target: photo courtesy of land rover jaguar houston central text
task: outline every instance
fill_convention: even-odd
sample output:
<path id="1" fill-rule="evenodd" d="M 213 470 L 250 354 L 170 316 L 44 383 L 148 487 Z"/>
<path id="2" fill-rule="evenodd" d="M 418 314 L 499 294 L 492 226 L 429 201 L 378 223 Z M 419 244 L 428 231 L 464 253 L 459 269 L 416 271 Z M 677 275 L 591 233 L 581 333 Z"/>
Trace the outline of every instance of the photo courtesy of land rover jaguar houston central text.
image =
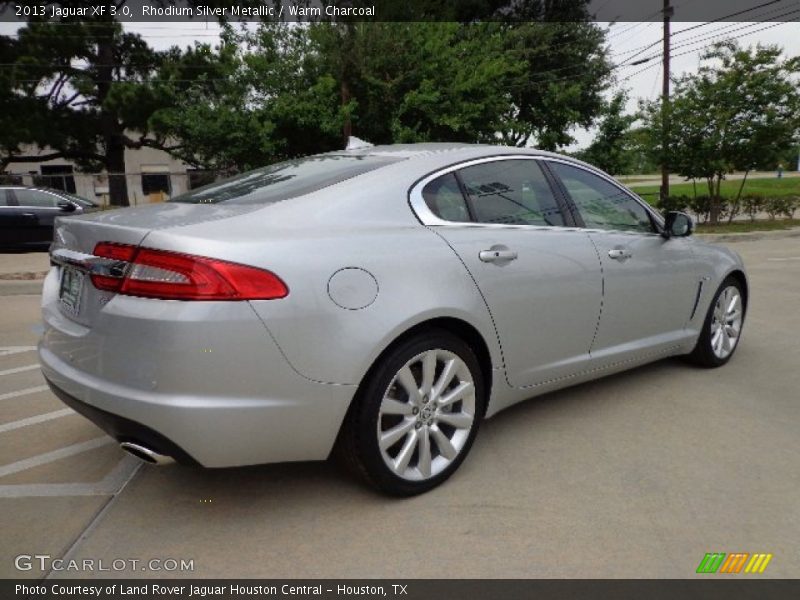
<path id="1" fill-rule="evenodd" d="M 482 420 L 524 399 L 677 354 L 705 367 L 719 367 L 731 359 L 741 336 L 749 290 L 742 261 L 733 251 L 692 239 L 692 219 L 675 211 L 663 217 L 603 172 L 577 160 L 531 149 L 455 144 L 421 144 L 358 148 L 277 163 L 190 192 L 165 203 L 58 219 L 43 296 L 44 333 L 38 350 L 45 377 L 58 397 L 116 438 L 127 451 L 153 464 L 176 461 L 210 467 L 324 459 L 335 451 L 358 475 L 385 492 L 405 496 L 430 490 L 453 474 L 469 451 Z"/>

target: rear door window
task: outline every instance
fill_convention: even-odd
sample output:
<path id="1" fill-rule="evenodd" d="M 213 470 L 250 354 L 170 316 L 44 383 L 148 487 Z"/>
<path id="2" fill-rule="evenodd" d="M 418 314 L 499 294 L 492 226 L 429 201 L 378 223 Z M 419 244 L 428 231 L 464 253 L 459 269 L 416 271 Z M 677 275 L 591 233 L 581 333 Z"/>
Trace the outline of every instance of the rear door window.
<path id="1" fill-rule="evenodd" d="M 459 173 L 467 193 L 476 221 L 483 223 L 552 226 L 565 226 L 565 221 L 549 183 L 536 160 L 509 159 L 484 163 L 464 168 Z"/>
<path id="2" fill-rule="evenodd" d="M 29 207 L 52 208 L 56 207 L 58 199 L 55 195 L 36 190 L 26 189 L 16 189 L 14 192 L 19 206 Z"/>

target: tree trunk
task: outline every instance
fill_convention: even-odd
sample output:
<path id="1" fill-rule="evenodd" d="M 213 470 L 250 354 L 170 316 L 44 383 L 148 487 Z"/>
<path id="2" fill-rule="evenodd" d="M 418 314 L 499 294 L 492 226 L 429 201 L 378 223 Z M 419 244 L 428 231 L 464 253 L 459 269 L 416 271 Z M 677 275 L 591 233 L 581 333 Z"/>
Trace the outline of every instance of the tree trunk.
<path id="1" fill-rule="evenodd" d="M 713 225 L 719 224 L 720 208 L 720 193 L 722 176 L 720 175 L 716 177 L 716 181 L 712 183 L 713 192 L 710 201 L 710 205 L 709 222 Z"/>
<path id="2" fill-rule="evenodd" d="M 343 133 L 345 149 L 352 133 L 352 125 L 349 113 L 343 125 Z M 346 106 L 350 101 L 351 97 L 349 87 L 346 81 L 342 81 L 341 86 L 341 102 L 342 106 Z"/>
<path id="3" fill-rule="evenodd" d="M 108 172 L 109 182 L 109 194 L 110 204 L 114 206 L 129 206 L 127 183 L 125 172 L 125 164 L 124 155 L 125 147 L 122 141 L 121 135 L 112 135 L 106 137 L 106 168 Z"/>
<path id="4" fill-rule="evenodd" d="M 738 214 L 742 192 L 749 174 L 749 169 L 745 173 L 738 191 L 737 195 L 730 208 L 730 213 L 728 219 L 729 225 L 733 220 L 737 213 Z"/>
<path id="5" fill-rule="evenodd" d="M 105 165 L 109 178 L 109 201 L 112 206 L 129 206 L 126 177 L 125 173 L 124 146 L 124 129 L 120 124 L 116 116 L 104 109 L 101 117 L 103 142 L 105 147 Z M 97 57 L 98 61 L 96 84 L 98 92 L 97 96 L 100 104 L 102 106 L 110 90 L 113 75 L 114 53 L 113 48 L 115 31 L 113 21 L 107 28 L 103 28 L 103 32 L 108 34 L 99 36 Z"/>

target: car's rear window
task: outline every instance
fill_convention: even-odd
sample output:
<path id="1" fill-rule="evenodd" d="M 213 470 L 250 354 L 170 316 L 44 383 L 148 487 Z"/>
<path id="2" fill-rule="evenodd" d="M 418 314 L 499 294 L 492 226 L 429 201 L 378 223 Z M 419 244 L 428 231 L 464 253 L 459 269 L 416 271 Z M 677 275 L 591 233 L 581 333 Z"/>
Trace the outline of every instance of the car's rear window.
<path id="1" fill-rule="evenodd" d="M 314 156 L 278 163 L 251 171 L 201 187 L 173 198 L 169 202 L 198 203 L 263 204 L 268 204 L 308 194 L 403 159 L 402 158 L 371 155 L 339 155 L 332 154 Z"/>

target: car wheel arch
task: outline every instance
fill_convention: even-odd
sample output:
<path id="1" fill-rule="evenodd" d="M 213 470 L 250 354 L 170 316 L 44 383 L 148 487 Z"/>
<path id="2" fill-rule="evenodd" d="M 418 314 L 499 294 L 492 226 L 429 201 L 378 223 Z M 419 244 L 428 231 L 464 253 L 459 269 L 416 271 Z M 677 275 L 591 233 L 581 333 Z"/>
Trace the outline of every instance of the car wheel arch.
<path id="1" fill-rule="evenodd" d="M 466 343 L 475 354 L 481 368 L 486 396 L 486 401 L 484 405 L 484 414 L 486 413 L 492 395 L 493 377 L 492 359 L 489 347 L 480 331 L 465 320 L 455 317 L 435 317 L 417 323 L 403 331 L 384 347 L 365 372 L 358 385 L 359 389 L 354 395 L 354 399 L 358 396 L 364 383 L 392 350 L 409 338 L 426 331 L 443 330 L 456 336 Z M 355 404 L 354 400 L 351 405 Z"/>
<path id="2" fill-rule="evenodd" d="M 739 269 L 736 269 L 724 275 L 726 276 L 721 279 L 722 282 L 729 277 L 735 278 L 737 282 L 741 284 L 742 288 L 742 293 L 745 310 L 748 306 L 749 300 L 749 288 L 748 284 L 747 279 L 743 271 Z"/>

